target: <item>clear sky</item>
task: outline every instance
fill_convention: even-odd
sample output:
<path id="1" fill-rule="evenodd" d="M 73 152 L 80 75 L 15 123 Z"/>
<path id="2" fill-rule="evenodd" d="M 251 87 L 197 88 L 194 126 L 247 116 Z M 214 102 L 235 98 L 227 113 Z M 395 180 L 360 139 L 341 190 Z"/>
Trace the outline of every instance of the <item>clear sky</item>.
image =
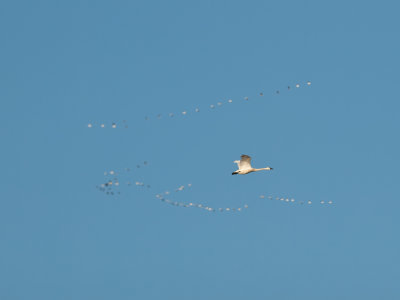
<path id="1" fill-rule="evenodd" d="M 5 300 L 46 299 L 176 299 L 308 299 L 400 299 L 399 182 L 399 53 L 400 5 L 393 1 L 15 1 L 2 0 L 0 4 L 0 133 L 1 137 L 0 264 L 0 298 Z M 204 209 L 177 207 L 162 202 L 154 196 L 168 190 L 172 201 L 200 203 L 212 207 L 249 207 L 239 212 L 209 212 Z M 231 175 L 241 154 L 252 155 L 254 167 L 272 166 L 275 170 L 240 176 Z M 95 187 L 105 182 L 104 172 L 115 170 L 121 178 L 120 195 L 110 196 Z M 259 198 L 260 194 L 294 198 L 294 203 Z M 151 188 L 125 184 L 127 179 L 150 184 Z M 187 186 L 183 192 L 173 191 L 181 185 Z M 300 201 L 312 201 L 312 205 L 299 205 Z M 132 168 L 129 175 L 123 168 Z"/>

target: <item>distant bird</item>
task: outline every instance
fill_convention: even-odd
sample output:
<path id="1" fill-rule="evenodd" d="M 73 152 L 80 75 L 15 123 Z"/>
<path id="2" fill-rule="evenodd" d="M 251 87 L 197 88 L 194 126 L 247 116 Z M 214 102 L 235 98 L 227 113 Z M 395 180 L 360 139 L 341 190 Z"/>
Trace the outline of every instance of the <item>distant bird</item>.
<path id="1" fill-rule="evenodd" d="M 232 173 L 232 175 L 234 175 L 238 174 L 243 175 L 253 172 L 264 170 L 270 170 L 274 169 L 270 167 L 262 168 L 258 169 L 252 168 L 251 163 L 251 157 L 247 155 L 241 155 L 241 160 L 239 161 L 237 160 L 233 162 L 238 164 L 238 170 Z"/>

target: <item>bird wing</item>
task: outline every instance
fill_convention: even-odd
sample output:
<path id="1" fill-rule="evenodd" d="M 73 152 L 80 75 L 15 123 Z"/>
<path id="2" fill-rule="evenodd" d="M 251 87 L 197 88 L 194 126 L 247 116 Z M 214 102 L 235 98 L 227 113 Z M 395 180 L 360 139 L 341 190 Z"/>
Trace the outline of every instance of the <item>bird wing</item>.
<path id="1" fill-rule="evenodd" d="M 239 169 L 247 169 L 251 168 L 251 157 L 247 155 L 241 155 L 241 159 L 239 165 Z"/>
<path id="2" fill-rule="evenodd" d="M 240 161 L 238 160 L 234 160 L 236 161 L 232 161 L 238 165 L 238 170 L 240 167 Z"/>

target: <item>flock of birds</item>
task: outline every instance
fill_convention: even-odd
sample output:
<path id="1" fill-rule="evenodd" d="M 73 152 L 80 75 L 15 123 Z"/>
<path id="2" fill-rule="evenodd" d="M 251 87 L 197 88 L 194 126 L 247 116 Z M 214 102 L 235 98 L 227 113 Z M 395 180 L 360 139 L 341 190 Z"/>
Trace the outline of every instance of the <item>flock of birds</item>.
<path id="1" fill-rule="evenodd" d="M 162 119 L 164 115 L 168 118 L 172 118 L 178 116 L 186 117 L 191 113 L 199 113 L 206 110 L 211 111 L 217 108 L 221 107 L 226 104 L 232 104 L 239 101 L 243 101 L 247 102 L 254 98 L 259 97 L 263 97 L 265 96 L 264 92 L 259 92 L 257 96 L 252 97 L 246 96 L 239 100 L 235 100 L 229 99 L 225 101 L 221 100 L 216 103 L 212 104 L 205 108 L 196 107 L 195 109 L 190 111 L 188 110 L 183 110 L 178 113 L 170 112 L 166 114 L 159 113 L 154 116 L 150 117 L 151 116 L 145 116 L 144 119 L 146 121 L 153 119 Z M 121 128 L 128 129 L 129 127 L 128 123 L 125 119 L 121 122 L 112 122 L 111 125 L 104 122 L 91 122 L 87 124 L 87 128 L 96 128 L 94 127 L 106 128 L 110 127 L 113 129 Z M 308 81 L 304 83 L 296 83 L 293 87 L 289 85 L 283 90 L 289 91 L 293 89 L 298 89 L 302 87 L 307 87 L 311 85 L 311 81 Z M 279 95 L 284 91 L 282 90 L 276 90 L 270 96 Z"/>
<path id="2" fill-rule="evenodd" d="M 146 188 L 148 191 L 152 189 L 151 185 L 144 182 L 139 179 L 140 175 L 133 171 L 133 169 L 139 169 L 148 165 L 148 161 L 145 161 L 141 164 L 137 164 L 135 168 L 126 168 L 119 170 L 113 170 L 104 172 L 104 178 L 102 184 L 95 186 L 98 190 L 110 196 L 117 196 L 121 194 L 120 188 L 123 186 L 128 187 Z M 177 201 L 172 200 L 175 194 L 191 188 L 192 184 L 190 183 L 186 185 L 181 185 L 171 191 L 166 191 L 156 194 L 155 198 L 164 203 L 172 206 L 188 208 L 196 208 L 211 212 L 240 212 L 250 207 L 247 203 L 240 207 L 213 207 L 204 203 Z M 240 161 L 234 161 L 238 166 L 238 170 L 232 173 L 243 175 L 263 170 L 273 170 L 273 168 L 269 167 L 258 169 L 251 168 L 251 157 L 247 155 L 242 155 Z M 305 204 L 310 205 L 317 202 L 312 202 L 311 200 L 303 201 L 304 200 L 298 201 L 294 198 L 261 194 L 258 199 L 263 199 L 276 200 L 285 203 L 304 205 Z M 327 201 L 321 200 L 319 204 L 333 204 L 333 201 Z"/>
<path id="3" fill-rule="evenodd" d="M 105 171 L 104 174 L 105 178 L 101 184 L 96 186 L 97 189 L 107 195 L 113 196 L 114 195 L 121 195 L 120 187 L 125 185 L 129 187 L 132 186 L 145 187 L 148 189 L 152 188 L 149 184 L 145 184 L 144 182 L 133 179 L 129 174 L 137 172 L 133 172 L 133 168 L 125 168 L 121 170 L 117 170 Z M 137 164 L 135 169 L 140 169 L 141 167 L 145 167 L 149 164 L 146 160 L 141 164 Z M 130 177 L 124 178 L 125 177 L 120 175 L 126 175 Z M 135 176 L 137 175 L 132 175 Z"/>
<path id="4" fill-rule="evenodd" d="M 136 172 L 132 172 L 133 168 L 126 168 L 122 170 L 112 170 L 103 173 L 105 177 L 102 184 L 95 186 L 100 191 L 110 196 L 116 196 L 121 194 L 121 186 L 145 188 L 151 191 L 151 185 L 139 180 Z M 185 202 L 172 200 L 174 193 L 169 191 L 156 194 L 155 198 L 162 202 L 176 207 L 195 208 L 201 209 L 210 212 L 239 212 L 243 211 L 249 207 L 247 203 L 240 207 L 212 207 L 203 203 Z M 247 155 L 243 154 L 240 160 L 234 160 L 238 167 L 236 171 L 232 172 L 232 175 L 244 175 L 255 172 L 262 171 L 270 171 L 274 169 L 268 166 L 263 168 L 253 168 L 251 165 L 251 157 Z M 294 198 L 283 197 L 263 194 L 258 197 L 262 199 L 276 200 L 285 203 L 304 205 L 310 205 L 317 202 L 312 202 L 311 200 L 303 201 L 298 201 Z M 191 188 L 192 184 L 182 185 L 175 189 L 175 194 Z M 121 124 L 123 126 L 117 126 L 117 123 L 113 122 L 110 127 L 114 129 L 118 127 L 129 128 L 125 119 Z M 223 105 L 222 100 L 215 105 L 213 104 L 208 107 L 212 110 Z M 146 160 L 141 164 L 136 165 L 136 170 L 148 165 Z M 332 205 L 332 201 L 325 201 L 323 200 L 318 203 Z M 181 116 L 186 116 L 189 112 L 185 110 L 181 112 Z M 93 128 L 95 124 L 90 122 L 86 127 Z M 106 128 L 106 123 L 100 123 L 100 128 Z M 200 108 L 197 107 L 193 112 L 200 113 Z M 308 81 L 303 86 L 310 86 L 312 82 Z M 175 113 L 169 113 L 168 117 L 174 117 Z M 300 88 L 301 84 L 297 83 L 294 88 Z M 281 91 L 276 89 L 275 94 L 279 95 Z M 244 97 L 243 101 L 249 101 L 249 97 Z M 226 103 L 233 103 L 233 99 L 229 99 Z M 163 116 L 158 113 L 157 118 L 159 119 Z M 287 86 L 287 91 L 291 90 L 291 86 Z M 258 96 L 264 96 L 264 93 L 260 92 Z M 145 117 L 145 120 L 149 120 L 149 117 Z"/>

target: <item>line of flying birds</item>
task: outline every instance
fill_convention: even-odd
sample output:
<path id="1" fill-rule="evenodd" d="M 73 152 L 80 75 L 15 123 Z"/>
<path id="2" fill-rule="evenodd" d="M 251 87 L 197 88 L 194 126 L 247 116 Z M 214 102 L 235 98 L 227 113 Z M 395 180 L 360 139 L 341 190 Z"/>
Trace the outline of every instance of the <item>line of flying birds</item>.
<path id="1" fill-rule="evenodd" d="M 113 196 L 120 195 L 119 188 L 123 185 L 127 186 L 146 187 L 147 189 L 151 189 L 151 185 L 145 183 L 132 178 L 125 179 L 124 183 L 118 176 L 124 174 L 131 174 L 131 168 L 127 168 L 118 171 L 112 170 L 104 173 L 106 180 L 101 184 L 96 186 L 97 189 L 108 195 Z M 178 207 L 193 208 L 197 208 L 212 212 L 240 212 L 249 207 L 249 205 L 245 204 L 240 207 L 220 207 L 216 208 L 203 203 L 186 202 L 170 200 L 174 193 L 166 190 L 165 192 L 156 194 L 156 199 L 167 204 Z M 242 155 L 240 160 L 233 161 L 238 165 L 238 170 L 234 171 L 231 175 L 245 175 L 250 173 L 264 170 L 268 171 L 274 169 L 270 167 L 256 169 L 251 166 L 251 157 L 247 155 Z M 286 203 L 297 203 L 301 205 L 306 204 L 310 205 L 314 202 L 310 200 L 306 201 L 296 201 L 295 198 L 291 198 L 278 196 L 267 195 L 260 195 L 259 198 L 264 199 L 277 200 Z M 175 193 L 183 191 L 188 188 L 191 188 L 192 184 L 181 185 L 175 189 Z M 144 166 L 148 165 L 147 160 L 142 164 L 135 165 L 137 170 Z M 328 201 L 321 200 L 319 204 L 333 204 L 332 200 Z"/>
<path id="2" fill-rule="evenodd" d="M 96 127 L 105 128 L 109 126 L 113 129 L 120 128 L 125 128 L 125 129 L 129 128 L 128 123 L 125 119 L 121 122 L 112 122 L 111 125 L 108 125 L 104 122 L 100 122 L 98 125 L 97 122 L 91 122 L 87 124 L 87 128 L 92 128 Z M 222 107 L 225 103 L 232 104 L 234 101 L 231 99 L 224 101 L 220 100 L 215 104 L 211 104 L 208 106 L 208 110 L 213 110 L 218 107 Z M 166 116 L 170 118 L 180 115 L 182 116 L 186 116 L 191 112 L 187 110 L 183 110 L 179 113 L 169 112 Z M 304 84 L 296 83 L 294 86 L 296 89 L 302 86 L 310 86 L 312 81 L 308 81 Z M 194 110 L 195 114 L 207 109 L 200 109 L 200 107 L 196 107 Z M 163 117 L 163 114 L 159 113 L 153 118 L 160 119 Z M 277 95 L 281 95 L 281 90 L 276 90 L 273 94 Z M 248 101 L 251 99 L 247 96 L 242 98 L 244 101 Z M 293 88 L 288 84 L 286 91 L 289 91 Z M 145 116 L 144 118 L 146 121 L 152 119 L 151 117 Z M 257 95 L 260 97 L 264 96 L 264 92 L 261 92 Z"/>
<path id="3" fill-rule="evenodd" d="M 249 207 L 246 203 L 241 207 L 224 207 L 215 208 L 201 203 L 187 202 L 181 202 L 170 200 L 172 194 L 168 190 L 163 193 L 156 194 L 157 199 L 172 206 L 185 207 L 189 208 L 190 207 L 198 208 L 212 212 L 240 212 Z M 120 195 L 119 187 L 121 186 L 121 182 L 117 175 L 118 175 L 124 172 L 128 173 L 132 170 L 130 168 L 126 168 L 122 171 L 111 171 L 103 173 L 107 177 L 106 181 L 95 187 L 109 196 Z M 233 170 L 232 175 L 244 175 L 255 172 L 262 171 L 270 171 L 274 169 L 269 166 L 262 168 L 253 168 L 251 165 L 251 157 L 247 155 L 243 154 L 240 160 L 234 160 L 238 167 L 234 172 Z M 287 203 L 312 204 L 312 200 L 304 201 L 297 201 L 293 198 L 260 195 L 260 199 L 278 200 Z M 150 185 L 140 181 L 131 179 L 125 182 L 126 186 L 146 187 L 147 189 L 151 189 Z M 222 100 L 216 104 L 211 104 L 208 108 L 212 110 L 223 105 Z M 174 192 L 180 192 L 184 190 L 185 186 L 181 185 Z M 148 161 L 144 161 L 143 164 L 139 164 L 135 167 L 138 169 L 142 166 L 146 166 Z M 332 201 L 327 201 L 321 200 L 319 204 L 332 204 Z M 129 128 L 125 119 L 122 123 L 122 128 Z M 110 127 L 114 129 L 117 128 L 117 123 L 113 122 Z M 180 115 L 185 116 L 189 113 L 185 110 L 180 113 Z M 90 128 L 94 127 L 94 123 L 90 123 L 86 126 Z M 101 123 L 99 128 L 104 128 L 106 127 L 105 123 Z M 194 111 L 199 114 L 200 108 L 196 107 Z M 296 83 L 294 87 L 298 88 L 301 86 L 300 83 Z M 307 80 L 305 86 L 310 86 L 311 82 Z M 175 113 L 169 113 L 168 117 L 174 117 Z M 249 97 L 243 97 L 244 101 L 249 101 Z M 233 103 L 233 99 L 229 99 L 226 103 Z M 275 94 L 280 94 L 281 90 L 276 90 Z M 264 96 L 264 92 L 260 92 L 258 96 Z M 158 114 L 156 119 L 160 119 L 162 115 Z M 291 86 L 287 86 L 287 91 L 291 90 Z M 147 115 L 144 120 L 150 120 Z M 188 184 L 186 187 L 190 188 L 192 184 Z"/>

